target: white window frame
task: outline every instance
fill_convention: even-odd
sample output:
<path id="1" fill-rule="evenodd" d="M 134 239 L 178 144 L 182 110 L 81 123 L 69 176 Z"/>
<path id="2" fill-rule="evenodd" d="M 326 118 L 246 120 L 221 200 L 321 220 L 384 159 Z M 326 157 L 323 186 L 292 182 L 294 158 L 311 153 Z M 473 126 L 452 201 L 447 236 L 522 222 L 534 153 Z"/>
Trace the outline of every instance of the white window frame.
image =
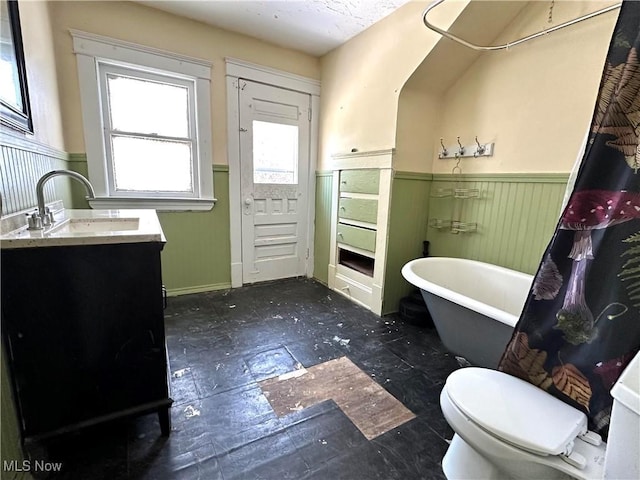
<path id="1" fill-rule="evenodd" d="M 214 204 L 211 130 L 211 62 L 176 54 L 107 37 L 74 30 L 70 30 L 77 62 L 89 178 L 94 187 L 96 198 L 88 201 L 92 208 L 154 208 L 158 210 L 210 210 Z M 146 192 L 116 192 L 110 170 L 111 166 L 107 111 L 102 108 L 105 104 L 104 73 L 112 69 L 166 77 L 186 85 L 191 84 L 195 103 L 193 112 L 195 144 L 192 154 L 194 193 Z"/>
<path id="2" fill-rule="evenodd" d="M 98 65 L 102 114 L 105 142 L 105 159 L 113 159 L 113 145 L 110 140 L 113 135 L 124 134 L 124 136 L 133 136 L 150 140 L 156 140 L 165 138 L 189 143 L 192 157 L 198 159 L 198 135 L 195 111 L 196 107 L 195 82 L 191 79 L 178 77 L 174 75 L 168 76 L 146 70 L 136 69 L 99 61 Z M 187 89 L 188 115 L 188 134 L 182 138 L 173 138 L 152 134 L 143 134 L 136 132 L 120 132 L 113 129 L 110 112 L 110 101 L 108 87 L 108 79 L 110 75 L 132 78 L 181 87 Z M 178 195 L 175 191 L 160 191 L 156 192 L 144 191 L 125 191 L 116 189 L 114 170 L 115 165 L 113 161 L 107 161 L 108 186 L 109 196 L 118 197 L 128 197 L 145 198 L 150 195 L 169 198 Z M 200 193 L 199 182 L 199 171 L 193 167 L 191 172 L 192 192 L 180 192 L 184 197 L 199 198 Z"/>

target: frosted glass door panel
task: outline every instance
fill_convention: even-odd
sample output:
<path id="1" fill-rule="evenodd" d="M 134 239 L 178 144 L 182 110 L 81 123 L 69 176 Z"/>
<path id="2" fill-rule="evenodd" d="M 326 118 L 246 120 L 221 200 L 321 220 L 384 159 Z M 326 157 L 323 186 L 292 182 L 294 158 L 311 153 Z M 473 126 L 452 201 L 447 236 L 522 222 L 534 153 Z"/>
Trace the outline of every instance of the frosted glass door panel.
<path id="1" fill-rule="evenodd" d="M 253 120 L 253 149 L 254 183 L 261 184 L 298 184 L 298 126 Z"/>

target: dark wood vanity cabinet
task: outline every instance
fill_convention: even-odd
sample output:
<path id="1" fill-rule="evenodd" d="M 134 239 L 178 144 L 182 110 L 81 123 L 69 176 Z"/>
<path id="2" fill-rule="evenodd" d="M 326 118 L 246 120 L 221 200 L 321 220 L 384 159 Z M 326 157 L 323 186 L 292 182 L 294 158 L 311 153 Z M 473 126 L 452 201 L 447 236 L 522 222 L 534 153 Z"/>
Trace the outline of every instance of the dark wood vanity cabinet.
<path id="1" fill-rule="evenodd" d="M 2 335 L 7 354 L 23 437 L 26 443 L 116 418 L 154 412 L 158 412 L 162 434 L 169 435 L 169 411 L 172 401 L 169 394 L 168 363 L 165 342 L 160 253 L 164 243 L 150 242 L 83 246 L 60 246 L 40 248 L 1 249 Z"/>

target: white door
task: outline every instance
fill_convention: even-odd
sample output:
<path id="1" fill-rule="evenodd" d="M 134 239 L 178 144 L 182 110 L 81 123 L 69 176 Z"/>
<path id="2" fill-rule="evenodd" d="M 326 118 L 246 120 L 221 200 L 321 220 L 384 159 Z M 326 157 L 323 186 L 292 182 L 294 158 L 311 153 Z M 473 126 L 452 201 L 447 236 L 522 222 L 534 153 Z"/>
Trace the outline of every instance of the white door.
<path id="1" fill-rule="evenodd" d="M 240 123 L 241 199 L 242 203 L 242 248 L 243 284 L 304 275 L 307 270 L 308 248 L 307 227 L 309 220 L 307 216 L 310 134 L 310 95 L 239 79 Z"/>

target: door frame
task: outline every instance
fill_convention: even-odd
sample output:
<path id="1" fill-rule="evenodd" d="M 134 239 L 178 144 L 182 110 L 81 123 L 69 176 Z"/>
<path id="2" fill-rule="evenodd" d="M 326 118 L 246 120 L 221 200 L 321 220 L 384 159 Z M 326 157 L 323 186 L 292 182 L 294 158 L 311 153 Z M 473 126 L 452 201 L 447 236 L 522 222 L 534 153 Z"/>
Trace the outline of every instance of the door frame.
<path id="1" fill-rule="evenodd" d="M 309 251 L 306 269 L 306 277 L 313 276 L 314 258 L 315 182 L 318 148 L 320 90 L 320 82 L 314 79 L 297 75 L 237 59 L 225 57 L 226 70 L 227 108 L 227 149 L 229 168 L 229 190 L 231 265 L 231 288 L 242 287 L 242 225 L 240 142 L 239 119 L 239 104 L 237 92 L 239 79 L 248 80 L 294 91 L 309 94 L 311 99 L 311 108 L 308 183 L 307 232 L 307 247 Z"/>

